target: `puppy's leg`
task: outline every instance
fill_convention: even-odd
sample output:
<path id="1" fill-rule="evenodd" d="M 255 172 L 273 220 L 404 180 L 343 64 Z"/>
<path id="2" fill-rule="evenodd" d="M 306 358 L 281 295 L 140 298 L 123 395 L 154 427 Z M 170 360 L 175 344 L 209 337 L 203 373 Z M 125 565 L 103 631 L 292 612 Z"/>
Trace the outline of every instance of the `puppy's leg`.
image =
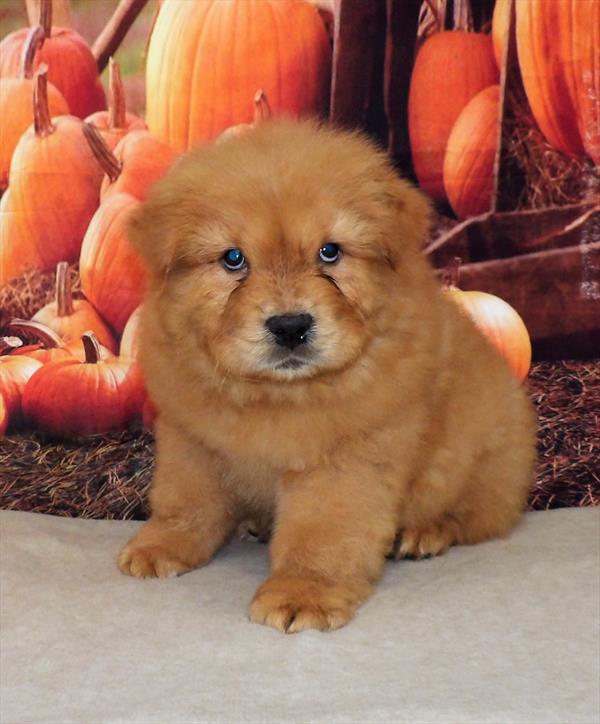
<path id="1" fill-rule="evenodd" d="M 351 619 L 357 607 L 368 595 L 382 571 L 385 555 L 394 538 L 395 524 L 389 490 L 367 473 L 361 476 L 357 469 L 354 480 L 341 480 L 335 471 L 318 470 L 309 476 L 287 481 L 280 493 L 277 518 L 271 546 L 271 575 L 256 593 L 250 607 L 251 621 L 268 625 L 289 633 L 311 628 L 322 630 L 339 628 Z"/>
<path id="2" fill-rule="evenodd" d="M 122 572 L 138 577 L 166 577 L 182 573 L 206 563 L 220 546 L 231 536 L 237 523 L 231 502 L 221 488 L 213 459 L 199 444 L 187 439 L 183 433 L 157 420 L 157 465 L 150 496 L 152 516 L 120 553 L 118 564 Z"/>

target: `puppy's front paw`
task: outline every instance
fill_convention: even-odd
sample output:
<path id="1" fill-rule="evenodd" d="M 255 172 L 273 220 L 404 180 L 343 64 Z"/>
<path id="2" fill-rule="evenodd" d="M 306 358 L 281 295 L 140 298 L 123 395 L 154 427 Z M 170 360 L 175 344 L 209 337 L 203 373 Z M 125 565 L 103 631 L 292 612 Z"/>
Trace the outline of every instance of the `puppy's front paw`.
<path id="1" fill-rule="evenodd" d="M 118 565 L 122 573 L 141 578 L 158 577 L 169 577 L 181 574 L 189 570 L 193 567 L 188 565 L 165 547 L 159 544 L 151 545 L 142 545 L 131 542 L 125 546 L 118 558 Z"/>
<path id="2" fill-rule="evenodd" d="M 308 629 L 317 629 L 323 631 L 336 629 L 346 624 L 353 616 L 358 604 L 357 597 L 349 590 L 340 585 L 331 585 L 320 581 L 304 578 L 273 576 L 264 583 L 257 591 L 250 606 L 250 618 L 252 622 L 268 625 L 286 633 L 294 633 Z"/>

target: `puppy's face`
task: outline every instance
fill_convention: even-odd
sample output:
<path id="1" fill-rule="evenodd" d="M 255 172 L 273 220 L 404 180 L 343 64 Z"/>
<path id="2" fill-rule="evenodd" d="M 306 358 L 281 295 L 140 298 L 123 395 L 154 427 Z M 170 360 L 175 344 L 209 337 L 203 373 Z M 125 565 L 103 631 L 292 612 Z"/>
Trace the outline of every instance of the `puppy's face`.
<path id="1" fill-rule="evenodd" d="M 415 190 L 398 180 L 383 157 L 360 136 L 319 128 L 312 123 L 279 122 L 264 125 L 242 137 L 200 149 L 184 157 L 157 188 L 132 222 L 132 238 L 153 269 L 154 289 L 159 293 L 166 326 L 176 334 L 184 333 L 224 374 L 253 379 L 292 380 L 341 369 L 353 364 L 390 323 L 390 297 L 397 296 L 408 257 L 414 256 L 426 222 L 427 207 Z M 404 274 L 404 284 L 410 283 L 410 274 Z"/>

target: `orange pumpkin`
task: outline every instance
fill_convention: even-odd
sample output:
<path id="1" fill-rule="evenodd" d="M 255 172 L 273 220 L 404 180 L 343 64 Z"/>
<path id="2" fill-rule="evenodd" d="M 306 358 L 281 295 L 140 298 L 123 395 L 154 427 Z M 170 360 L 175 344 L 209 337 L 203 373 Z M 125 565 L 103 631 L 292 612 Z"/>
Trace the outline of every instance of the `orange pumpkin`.
<path id="1" fill-rule="evenodd" d="M 145 266 L 126 236 L 125 229 L 129 214 L 140 202 L 132 196 L 124 193 L 115 193 L 105 199 L 91 221 L 83 242 L 80 260 L 80 272 L 82 289 L 86 297 L 118 333 L 122 332 L 128 319 L 141 301 L 146 280 Z"/>
<path id="2" fill-rule="evenodd" d="M 124 328 L 120 343 L 119 354 L 122 356 L 137 359 L 139 348 L 139 332 L 141 313 L 141 305 L 134 310 L 129 318 Z"/>
<path id="3" fill-rule="evenodd" d="M 7 406 L 4 400 L 4 396 L 0 393 L 0 438 L 5 434 L 8 427 L 8 411 Z"/>
<path id="4" fill-rule="evenodd" d="M 143 384 L 138 366 L 130 361 L 114 357 L 102 361 L 97 341 L 92 333 L 81 336 L 85 351 L 85 362 L 73 359 L 49 363 L 41 367 L 30 379 L 23 394 L 23 412 L 29 423 L 50 434 L 63 437 L 87 435 L 123 429 L 134 419 L 141 415 L 144 398 Z"/>
<path id="5" fill-rule="evenodd" d="M 477 93 L 500 80 L 494 57 L 491 38 L 487 35 L 460 31 L 435 33 L 426 40 L 418 51 L 411 79 L 408 106 L 409 133 L 414 170 L 421 187 L 435 199 L 442 200 L 446 199 L 443 176 L 444 156 L 449 135 L 458 117 L 465 106 Z"/>
<path id="6" fill-rule="evenodd" d="M 516 0 L 516 30 L 518 57 L 524 86 L 532 112 L 542 132 L 553 147 L 568 154 L 580 155 L 585 151 L 600 165 L 600 0 Z"/>
<path id="7" fill-rule="evenodd" d="M 0 393 L 3 397 L 11 430 L 21 425 L 23 420 L 22 411 L 22 395 L 29 378 L 42 366 L 41 362 L 28 356 L 20 355 L 0 356 Z"/>
<path id="8" fill-rule="evenodd" d="M 486 88 L 469 101 L 459 116 L 449 136 L 444 162 L 444 181 L 447 197 L 454 211 L 459 218 L 480 214 L 490 210 L 492 204 L 494 163 L 499 141 L 499 121 L 498 116 L 500 88 L 497 84 Z"/>
<path id="9" fill-rule="evenodd" d="M 33 122 L 32 102 L 33 92 L 32 61 L 35 50 L 44 37 L 41 25 L 31 29 L 25 45 L 23 61 L 20 77 L 16 78 L 0 77 L 0 137 L 2 141 L 0 145 L 0 193 L 8 186 L 10 162 L 15 148 L 21 136 Z M 51 116 L 64 115 L 69 113 L 69 108 L 63 96 L 52 84 L 48 82 L 47 91 L 49 112 Z"/>
<path id="10" fill-rule="evenodd" d="M 61 260 L 73 261 L 77 258 L 85 231 L 98 204 L 102 172 L 83 135 L 81 121 L 73 116 L 60 116 L 51 120 L 48 107 L 45 68 L 39 68 L 34 88 L 34 124 L 21 138 L 14 152 L 10 169 L 11 183 L 0 204 L 0 287 L 29 268 L 51 269 Z"/>
<path id="11" fill-rule="evenodd" d="M 119 65 L 110 57 L 109 64 L 109 99 L 107 111 L 99 111 L 87 117 L 85 121 L 97 128 L 108 147 L 112 150 L 121 139 L 129 132 L 136 129 L 146 129 L 147 127 L 144 121 L 136 115 L 126 111 L 125 91 L 121 78 Z"/>
<path id="12" fill-rule="evenodd" d="M 492 36 L 493 48 L 498 68 L 501 68 L 502 59 L 506 42 L 506 35 L 508 31 L 511 6 L 513 0 L 496 0 L 494 8 L 492 23 Z"/>
<path id="13" fill-rule="evenodd" d="M 52 0 L 41 0 L 40 9 L 40 23 L 45 33 L 45 41 L 36 53 L 33 63 L 34 70 L 44 63 L 49 66 L 48 79 L 63 95 L 73 115 L 83 118 L 96 111 L 106 108 L 105 94 L 99 76 L 96 62 L 88 45 L 80 35 L 70 28 L 52 27 Z M 8 34 L 0 44 L 0 77 L 17 77 L 21 69 L 21 59 L 30 28 L 24 28 Z"/>
<path id="14" fill-rule="evenodd" d="M 117 344 L 109 328 L 89 301 L 81 299 L 74 300 L 72 296 L 70 269 L 66 262 L 60 262 L 56 268 L 55 300 L 47 304 L 32 317 L 33 321 L 45 325 L 58 334 L 61 339 L 67 342 L 74 341 L 78 344 L 83 333 L 89 331 L 93 331 L 100 343 L 115 353 L 117 350 Z"/>
<path id="15" fill-rule="evenodd" d="M 144 200 L 153 184 L 165 175 L 177 156 L 171 148 L 155 138 L 149 132 L 142 130 L 134 130 L 128 133 L 116 146 L 112 152 L 94 127 L 86 124 L 84 131 L 89 145 L 105 174 L 101 189 L 101 201 L 114 193 L 127 193 L 140 200 Z"/>
<path id="16" fill-rule="evenodd" d="M 66 343 L 50 328 L 42 324 L 28 320 L 12 319 L 8 326 L 11 331 L 24 337 L 33 337 L 37 343 L 21 346 L 9 353 L 29 356 L 45 364 L 49 362 L 74 357 L 81 360 L 85 358 L 84 349 L 80 337 Z M 99 345 L 102 360 L 107 359 L 115 355 L 106 346 Z"/>
<path id="17" fill-rule="evenodd" d="M 255 94 L 253 99 L 254 111 L 253 123 L 244 123 L 238 124 L 227 129 L 220 134 L 216 140 L 219 143 L 228 138 L 237 137 L 246 133 L 258 124 L 263 122 L 271 117 L 271 110 L 266 95 L 261 88 Z"/>
<path id="18" fill-rule="evenodd" d="M 162 3 L 149 42 L 146 71 L 147 105 L 146 119 L 151 132 L 178 151 L 183 151 L 200 142 L 212 140 L 228 127 L 253 120 L 248 101 L 258 88 L 263 88 L 269 99 L 274 115 L 282 113 L 293 115 L 325 113 L 329 96 L 331 52 L 326 31 L 317 10 L 305 0 L 232 0 L 228 2 L 211 1 Z"/>

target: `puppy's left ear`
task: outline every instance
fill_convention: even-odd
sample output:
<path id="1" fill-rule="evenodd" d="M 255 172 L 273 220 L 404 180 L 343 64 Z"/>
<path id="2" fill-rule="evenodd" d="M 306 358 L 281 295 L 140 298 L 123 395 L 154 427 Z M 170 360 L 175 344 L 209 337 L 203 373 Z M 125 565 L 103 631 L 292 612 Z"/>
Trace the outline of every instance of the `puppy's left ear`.
<path id="1" fill-rule="evenodd" d="M 394 175 L 387 183 L 385 195 L 386 204 L 391 212 L 391 232 L 386 240 L 387 252 L 390 262 L 395 269 L 406 250 L 421 252 L 425 244 L 432 221 L 432 207 L 427 197 L 420 191 L 407 181 Z"/>

